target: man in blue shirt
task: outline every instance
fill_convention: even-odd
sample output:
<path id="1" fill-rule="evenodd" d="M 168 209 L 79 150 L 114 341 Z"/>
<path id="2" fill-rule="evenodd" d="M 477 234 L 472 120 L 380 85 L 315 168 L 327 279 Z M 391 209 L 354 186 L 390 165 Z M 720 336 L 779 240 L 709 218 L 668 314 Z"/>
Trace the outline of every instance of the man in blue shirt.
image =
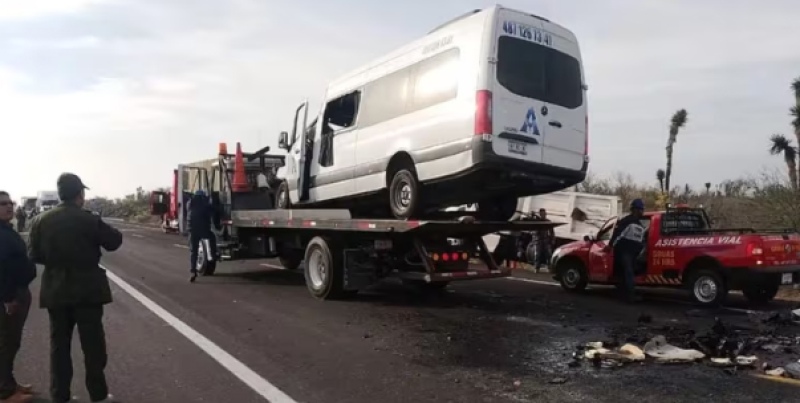
<path id="1" fill-rule="evenodd" d="M 197 263 L 200 244 L 203 239 L 208 239 L 210 248 L 209 252 L 216 259 L 217 252 L 216 237 L 212 229 L 212 221 L 217 229 L 220 229 L 219 216 L 210 199 L 203 190 L 199 190 L 194 193 L 191 199 L 187 204 L 188 219 L 187 221 L 189 233 L 190 259 L 190 271 L 191 273 L 190 282 L 195 282 L 197 275 Z"/>
<path id="2" fill-rule="evenodd" d="M 623 289 L 625 293 L 624 298 L 630 302 L 636 302 L 641 300 L 641 297 L 635 294 L 635 271 L 637 259 L 644 247 L 645 229 L 641 221 L 645 208 L 643 200 L 639 199 L 634 199 L 630 205 L 630 214 L 624 217 L 618 221 L 607 246 L 607 250 L 613 248 L 615 267 L 622 276 L 623 284 Z"/>

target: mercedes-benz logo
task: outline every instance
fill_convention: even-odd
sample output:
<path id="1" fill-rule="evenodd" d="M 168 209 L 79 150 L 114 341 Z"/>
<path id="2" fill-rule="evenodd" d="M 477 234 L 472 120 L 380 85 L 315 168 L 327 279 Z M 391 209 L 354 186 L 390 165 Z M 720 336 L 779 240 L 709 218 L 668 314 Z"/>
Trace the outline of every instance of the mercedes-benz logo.
<path id="1" fill-rule="evenodd" d="M 542 115 L 545 116 L 547 115 L 549 111 L 546 105 L 544 106 L 542 106 L 541 111 Z"/>

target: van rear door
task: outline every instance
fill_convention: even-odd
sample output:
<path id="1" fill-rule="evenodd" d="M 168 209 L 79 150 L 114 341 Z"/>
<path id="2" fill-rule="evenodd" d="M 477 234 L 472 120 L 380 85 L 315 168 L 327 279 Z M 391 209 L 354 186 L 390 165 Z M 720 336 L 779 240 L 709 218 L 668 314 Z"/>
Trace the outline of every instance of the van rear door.
<path id="1" fill-rule="evenodd" d="M 512 158 L 521 159 L 578 171 L 583 167 L 586 153 L 586 108 L 580 52 L 574 36 L 567 30 L 540 18 L 511 10 L 501 9 L 497 15 L 495 57 L 497 62 L 493 90 L 493 132 L 497 135 L 493 147 L 495 153 Z"/>

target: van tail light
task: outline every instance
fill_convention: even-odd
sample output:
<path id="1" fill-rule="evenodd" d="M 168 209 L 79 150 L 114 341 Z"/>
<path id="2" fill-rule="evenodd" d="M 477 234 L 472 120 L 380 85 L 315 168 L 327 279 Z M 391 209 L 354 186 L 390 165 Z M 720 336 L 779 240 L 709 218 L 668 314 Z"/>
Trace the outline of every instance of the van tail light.
<path id="1" fill-rule="evenodd" d="M 747 245 L 747 255 L 750 256 L 759 256 L 763 255 L 763 249 L 759 244 L 753 243 L 751 243 Z"/>
<path id="2" fill-rule="evenodd" d="M 492 93 L 488 90 L 479 90 L 476 94 L 476 104 L 475 121 L 474 134 L 477 136 L 481 136 L 489 134 L 492 134 Z"/>

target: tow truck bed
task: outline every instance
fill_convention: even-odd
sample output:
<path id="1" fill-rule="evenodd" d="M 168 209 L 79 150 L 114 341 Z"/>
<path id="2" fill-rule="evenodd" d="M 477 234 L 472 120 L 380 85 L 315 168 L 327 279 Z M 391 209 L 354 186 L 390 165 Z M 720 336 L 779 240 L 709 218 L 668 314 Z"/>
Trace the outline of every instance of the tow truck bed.
<path id="1" fill-rule="evenodd" d="M 377 233 L 404 233 L 422 236 L 434 234 L 441 237 L 467 237 L 480 236 L 499 231 L 531 231 L 552 228 L 561 224 L 546 222 L 488 222 L 474 221 L 471 216 L 458 220 L 407 220 L 385 219 L 353 219 L 347 210 L 252 210 L 248 211 L 234 211 L 231 215 L 231 225 L 241 228 L 257 228 L 279 230 L 298 230 Z"/>

